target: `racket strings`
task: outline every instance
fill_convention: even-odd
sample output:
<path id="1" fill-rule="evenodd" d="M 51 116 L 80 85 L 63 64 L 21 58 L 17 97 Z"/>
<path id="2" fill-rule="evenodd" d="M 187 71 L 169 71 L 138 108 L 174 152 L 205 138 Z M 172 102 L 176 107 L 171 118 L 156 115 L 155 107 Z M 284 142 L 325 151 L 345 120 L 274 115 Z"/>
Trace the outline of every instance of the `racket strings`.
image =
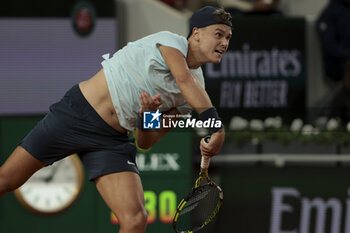
<path id="1" fill-rule="evenodd" d="M 196 207 L 198 205 L 200 200 L 201 200 L 207 196 L 211 190 L 209 189 L 205 190 L 203 190 L 199 192 L 196 192 L 197 196 L 193 196 L 193 198 L 189 199 L 186 204 L 184 208 L 181 212 L 180 215 L 184 214 L 190 211 Z"/>
<path id="2" fill-rule="evenodd" d="M 202 226 L 213 214 L 220 199 L 219 196 L 219 190 L 215 186 L 207 185 L 203 185 L 194 191 L 187 201 L 185 205 L 179 215 L 177 222 L 176 228 L 181 231 L 191 230 Z"/>
<path id="3" fill-rule="evenodd" d="M 207 190 L 205 191 L 192 199 L 191 199 L 187 202 L 185 206 L 182 210 L 180 214 L 181 215 L 185 214 L 189 212 L 198 206 L 200 200 L 202 200 L 210 191 L 211 190 Z"/>

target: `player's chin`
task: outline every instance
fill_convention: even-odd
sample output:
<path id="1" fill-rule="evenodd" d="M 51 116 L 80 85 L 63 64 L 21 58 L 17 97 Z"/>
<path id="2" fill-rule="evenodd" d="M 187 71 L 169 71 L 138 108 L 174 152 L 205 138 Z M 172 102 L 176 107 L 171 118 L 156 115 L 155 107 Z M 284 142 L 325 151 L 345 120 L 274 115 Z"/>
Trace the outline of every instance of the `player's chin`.
<path id="1" fill-rule="evenodd" d="M 213 55 L 212 63 L 217 64 L 221 62 L 222 56 L 223 55 L 216 55 L 216 53 L 214 57 Z"/>
<path id="2" fill-rule="evenodd" d="M 221 57 L 219 58 L 213 59 L 212 63 L 217 64 L 219 64 L 221 61 Z"/>

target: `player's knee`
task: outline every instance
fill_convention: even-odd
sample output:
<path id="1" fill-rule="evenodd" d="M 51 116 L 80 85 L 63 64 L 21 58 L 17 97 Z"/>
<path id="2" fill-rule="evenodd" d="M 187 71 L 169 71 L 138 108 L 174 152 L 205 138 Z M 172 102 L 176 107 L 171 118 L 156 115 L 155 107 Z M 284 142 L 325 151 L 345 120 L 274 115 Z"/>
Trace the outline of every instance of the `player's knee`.
<path id="1" fill-rule="evenodd" d="M 127 216 L 124 217 L 120 224 L 121 227 L 125 230 L 132 232 L 138 232 L 142 233 L 146 231 L 145 230 L 147 222 L 147 212 L 143 209 L 142 209 L 135 214 Z"/>

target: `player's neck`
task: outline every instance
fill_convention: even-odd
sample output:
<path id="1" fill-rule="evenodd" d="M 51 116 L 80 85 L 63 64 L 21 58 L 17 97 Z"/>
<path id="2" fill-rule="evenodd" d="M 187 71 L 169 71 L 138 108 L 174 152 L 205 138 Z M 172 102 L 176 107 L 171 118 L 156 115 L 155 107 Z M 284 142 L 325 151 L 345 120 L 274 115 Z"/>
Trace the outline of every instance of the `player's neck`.
<path id="1" fill-rule="evenodd" d="M 199 50 L 198 48 L 191 43 L 189 41 L 187 57 L 186 60 L 187 64 L 190 69 L 196 69 L 200 67 L 200 66 L 204 64 L 200 61 Z"/>

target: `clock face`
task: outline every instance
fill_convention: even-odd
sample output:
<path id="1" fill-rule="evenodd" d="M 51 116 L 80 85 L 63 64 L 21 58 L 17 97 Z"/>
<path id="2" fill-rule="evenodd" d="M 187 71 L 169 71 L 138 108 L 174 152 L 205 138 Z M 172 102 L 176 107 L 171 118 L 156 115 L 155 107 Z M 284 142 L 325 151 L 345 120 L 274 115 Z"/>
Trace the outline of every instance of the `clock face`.
<path id="1" fill-rule="evenodd" d="M 54 163 L 53 165 L 45 167 L 36 172 L 28 181 L 15 191 L 15 194 L 22 204 L 30 210 L 39 214 L 55 214 L 64 210 L 71 206 L 78 197 L 82 189 L 84 176 L 83 169 L 79 159 L 76 155 L 72 155 Z"/>

